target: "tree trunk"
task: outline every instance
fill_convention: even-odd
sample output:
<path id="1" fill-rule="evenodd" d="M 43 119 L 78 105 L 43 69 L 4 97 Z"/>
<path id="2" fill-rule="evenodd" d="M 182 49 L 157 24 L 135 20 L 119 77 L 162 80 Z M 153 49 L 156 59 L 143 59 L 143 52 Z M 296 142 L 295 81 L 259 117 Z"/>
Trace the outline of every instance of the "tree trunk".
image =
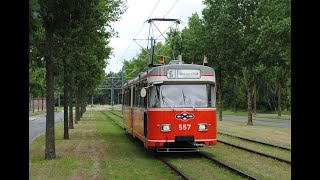
<path id="1" fill-rule="evenodd" d="M 73 100 L 72 91 L 73 90 L 69 89 L 69 95 L 68 93 L 69 97 L 69 129 L 74 129 L 73 124 Z"/>
<path id="2" fill-rule="evenodd" d="M 281 84 L 279 81 L 278 88 L 278 116 L 281 116 Z"/>
<path id="3" fill-rule="evenodd" d="M 68 83 L 69 85 L 68 76 L 68 67 L 66 59 L 66 57 L 65 56 L 63 60 L 64 68 L 64 103 L 63 101 L 64 109 L 64 139 L 69 139 L 69 135 L 68 118 L 68 96 L 69 90 Z"/>
<path id="4" fill-rule="evenodd" d="M 79 97 L 80 91 L 79 93 L 79 89 L 78 87 L 75 91 L 76 96 L 75 99 L 76 112 L 75 113 L 75 124 L 78 124 L 78 122 L 80 119 L 80 112 L 79 109 L 80 111 L 79 106 L 80 102 L 79 101 Z"/>
<path id="5" fill-rule="evenodd" d="M 222 71 L 221 67 L 217 70 L 219 70 L 219 79 L 218 77 L 219 84 L 218 93 L 219 93 L 218 97 L 218 101 L 219 107 L 218 105 L 219 109 L 219 121 L 222 121 L 222 113 L 223 109 L 222 96 Z"/>
<path id="6" fill-rule="evenodd" d="M 253 81 L 252 64 L 250 63 L 248 63 L 248 91 L 247 97 L 248 99 L 248 121 L 247 125 L 251 125 L 251 126 L 253 125 L 252 116 L 252 97 L 253 85 Z"/>
<path id="7" fill-rule="evenodd" d="M 237 79 L 236 82 L 234 85 L 233 90 L 233 95 L 234 93 L 233 97 L 234 96 L 233 104 L 233 108 L 234 112 L 237 112 L 237 91 L 236 91 L 238 86 Z"/>
<path id="8" fill-rule="evenodd" d="M 84 99 L 86 98 L 82 97 L 82 107 L 83 111 L 82 112 L 82 117 L 86 111 L 86 105 Z"/>
<path id="9" fill-rule="evenodd" d="M 257 95 L 257 88 L 255 83 L 254 86 L 254 114 L 256 114 L 256 109 Z"/>
<path id="10" fill-rule="evenodd" d="M 83 117 L 84 111 L 84 103 L 83 100 L 84 102 L 83 91 L 83 87 L 81 87 L 81 119 Z"/>
<path id="11" fill-rule="evenodd" d="M 44 100 L 43 97 L 43 92 L 42 95 L 42 112 L 43 110 L 43 103 L 44 105 L 43 100 Z"/>
<path id="12" fill-rule="evenodd" d="M 80 94 L 79 98 L 80 106 L 79 105 L 80 109 L 80 117 L 79 122 L 83 116 L 83 98 L 82 87 L 80 87 Z"/>
<path id="13" fill-rule="evenodd" d="M 40 106 L 39 108 L 40 104 L 40 97 L 39 96 L 37 97 L 38 103 L 37 102 L 38 113 L 40 110 Z"/>
<path id="14" fill-rule="evenodd" d="M 34 97 L 32 97 L 32 110 L 34 114 Z"/>
<path id="15" fill-rule="evenodd" d="M 270 101 L 270 98 L 268 98 L 268 102 L 267 100 L 270 110 L 272 110 L 273 109 Z"/>
<path id="16" fill-rule="evenodd" d="M 55 146 L 54 125 L 54 79 L 53 72 L 54 68 L 53 57 L 53 30 L 52 23 L 47 21 L 49 20 L 45 21 L 45 22 L 46 54 L 46 105 L 47 109 L 46 114 L 46 136 L 45 155 L 45 159 L 49 160 L 54 159 L 55 159 L 56 156 L 55 151 Z"/>

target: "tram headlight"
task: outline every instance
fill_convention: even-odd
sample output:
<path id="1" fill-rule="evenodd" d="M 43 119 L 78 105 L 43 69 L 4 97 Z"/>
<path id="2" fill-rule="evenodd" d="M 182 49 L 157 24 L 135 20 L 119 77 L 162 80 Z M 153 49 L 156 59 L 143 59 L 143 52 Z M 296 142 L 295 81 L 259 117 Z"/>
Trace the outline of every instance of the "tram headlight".
<path id="1" fill-rule="evenodd" d="M 171 130 L 171 124 L 161 124 L 160 128 L 161 132 L 170 132 Z"/>
<path id="2" fill-rule="evenodd" d="M 208 129 L 208 125 L 203 123 L 202 124 L 198 124 L 198 131 L 207 131 Z"/>

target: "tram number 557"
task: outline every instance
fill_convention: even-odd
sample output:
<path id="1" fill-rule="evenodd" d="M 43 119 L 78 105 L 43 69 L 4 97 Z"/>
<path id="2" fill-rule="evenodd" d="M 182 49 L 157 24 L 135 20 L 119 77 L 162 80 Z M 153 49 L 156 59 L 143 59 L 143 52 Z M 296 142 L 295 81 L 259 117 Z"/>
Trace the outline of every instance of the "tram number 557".
<path id="1" fill-rule="evenodd" d="M 179 130 L 190 130 L 191 124 L 179 124 Z"/>

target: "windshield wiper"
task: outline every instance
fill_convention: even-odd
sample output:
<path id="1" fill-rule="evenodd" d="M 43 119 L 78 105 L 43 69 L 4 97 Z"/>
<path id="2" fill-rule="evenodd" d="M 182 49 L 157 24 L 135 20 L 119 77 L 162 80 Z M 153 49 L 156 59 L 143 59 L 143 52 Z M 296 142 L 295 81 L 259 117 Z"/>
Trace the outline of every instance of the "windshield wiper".
<path id="1" fill-rule="evenodd" d="M 183 101 L 185 105 L 186 103 L 185 102 L 186 96 L 184 95 L 184 91 L 182 89 Z"/>
<path id="2" fill-rule="evenodd" d="M 168 104 L 172 109 L 173 110 L 174 110 L 173 106 L 167 101 L 166 100 L 167 98 L 162 95 L 162 99 L 164 103 Z"/>

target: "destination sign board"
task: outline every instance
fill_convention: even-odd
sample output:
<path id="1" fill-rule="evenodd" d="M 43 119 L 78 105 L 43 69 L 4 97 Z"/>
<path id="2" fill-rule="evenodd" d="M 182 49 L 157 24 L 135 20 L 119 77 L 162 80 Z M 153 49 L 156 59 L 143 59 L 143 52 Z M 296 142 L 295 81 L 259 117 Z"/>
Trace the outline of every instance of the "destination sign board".
<path id="1" fill-rule="evenodd" d="M 198 69 L 168 69 L 167 72 L 167 78 L 170 79 L 199 79 L 201 77 L 200 70 Z"/>

